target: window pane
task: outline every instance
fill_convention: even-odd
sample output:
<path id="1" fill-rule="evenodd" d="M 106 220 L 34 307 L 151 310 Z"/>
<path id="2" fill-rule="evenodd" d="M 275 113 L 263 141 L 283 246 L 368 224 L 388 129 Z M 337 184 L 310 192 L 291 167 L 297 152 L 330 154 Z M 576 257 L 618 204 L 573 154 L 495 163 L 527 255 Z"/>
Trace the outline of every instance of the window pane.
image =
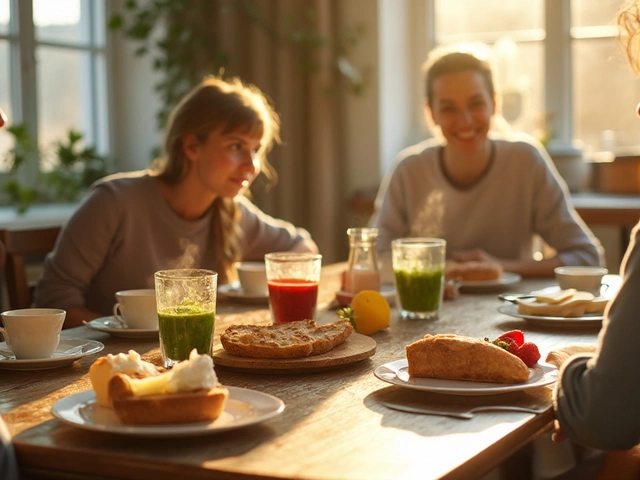
<path id="1" fill-rule="evenodd" d="M 437 36 L 450 35 L 468 35 L 471 41 L 479 39 L 472 37 L 477 33 L 523 30 L 543 28 L 544 5 L 542 0 L 520 0 L 516 1 L 490 0 L 479 1 L 473 0 L 436 0 L 435 4 L 436 18 L 436 28 Z"/>
<path id="2" fill-rule="evenodd" d="M 10 125 L 12 122 L 12 115 L 10 97 L 9 58 L 9 41 L 0 40 L 0 106 L 7 115 Z M 13 143 L 12 136 L 3 129 L 0 132 L 0 172 L 6 171 L 8 167 L 5 162 L 5 153 L 13 147 Z"/>
<path id="3" fill-rule="evenodd" d="M 636 105 L 640 99 L 640 81 L 635 79 L 616 43 L 611 39 L 595 39 L 574 42 L 573 52 L 574 56 L 574 102 L 575 136 L 583 141 L 594 150 L 600 150 L 608 147 L 610 143 L 618 147 L 640 146 L 640 123 L 636 115 Z M 607 130 L 612 130 L 615 138 L 605 140 L 608 134 L 602 134 Z"/>
<path id="4" fill-rule="evenodd" d="M 9 23 L 10 13 L 9 0 L 0 0 L 0 35 L 9 33 Z"/>
<path id="5" fill-rule="evenodd" d="M 76 44 L 88 45 L 90 41 L 89 27 L 90 23 L 87 9 L 81 9 L 81 4 L 80 0 L 34 0 L 33 5 L 33 11 L 36 39 L 40 41 L 66 42 Z"/>
<path id="6" fill-rule="evenodd" d="M 591 26 L 608 25 L 613 24 L 617 13 L 621 6 L 622 0 L 572 0 L 571 7 L 571 23 L 573 27 Z"/>
<path id="7" fill-rule="evenodd" d="M 45 148 L 51 148 L 52 142 L 65 138 L 70 128 L 86 132 L 89 122 L 90 112 L 84 112 L 82 108 L 89 109 L 91 104 L 87 101 L 89 88 L 89 76 L 87 72 L 89 57 L 88 53 L 57 48 L 45 47 L 40 47 L 36 50 L 37 60 L 39 119 L 38 131 L 40 147 Z"/>

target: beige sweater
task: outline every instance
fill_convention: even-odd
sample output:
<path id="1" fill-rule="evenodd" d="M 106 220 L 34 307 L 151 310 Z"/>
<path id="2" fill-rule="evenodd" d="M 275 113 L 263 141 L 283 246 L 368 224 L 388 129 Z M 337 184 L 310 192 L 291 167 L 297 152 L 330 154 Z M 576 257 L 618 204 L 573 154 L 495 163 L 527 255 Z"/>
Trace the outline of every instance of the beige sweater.
<path id="1" fill-rule="evenodd" d="M 186 221 L 173 212 L 162 197 L 156 179 L 142 172 L 109 177 L 93 186 L 77 211 L 63 228 L 54 250 L 45 260 L 43 276 L 36 289 L 35 302 L 37 306 L 67 309 L 82 306 L 105 315 L 111 314 L 115 292 L 127 289 L 154 288 L 154 272 L 164 269 L 193 267 L 216 270 L 218 252 L 214 249 L 212 215 L 208 214 L 195 221 Z M 291 250 L 298 242 L 309 237 L 307 232 L 281 220 L 277 220 L 263 213 L 245 197 L 237 196 L 242 213 L 241 228 L 244 233 L 243 260 L 262 260 L 266 252 Z M 225 283 L 226 279 L 219 275 L 218 284 Z"/>

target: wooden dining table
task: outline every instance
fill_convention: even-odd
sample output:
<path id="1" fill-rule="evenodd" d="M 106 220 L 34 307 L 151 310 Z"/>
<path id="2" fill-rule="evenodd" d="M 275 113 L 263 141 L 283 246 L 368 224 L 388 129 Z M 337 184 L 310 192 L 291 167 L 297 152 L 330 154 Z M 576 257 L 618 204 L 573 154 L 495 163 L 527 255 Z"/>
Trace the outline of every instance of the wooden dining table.
<path id="1" fill-rule="evenodd" d="M 76 360 L 72 365 L 50 370 L 26 371 L 0 370 L 0 413 L 10 429 L 21 470 L 26 478 L 115 479 L 349 479 L 479 479 L 550 430 L 553 416 L 550 400 L 551 387 L 541 387 L 514 395 L 533 395 L 547 403 L 543 413 L 501 412 L 481 412 L 468 419 L 406 413 L 389 409 L 380 402 L 390 398 L 397 401 L 435 403 L 487 402 L 487 398 L 432 394 L 385 383 L 373 374 L 376 367 L 405 358 L 405 346 L 427 334 L 448 333 L 493 338 L 508 330 L 523 329 L 527 340 L 537 343 L 544 357 L 548 351 L 574 344 L 596 344 L 599 326 L 541 326 L 498 312 L 501 303 L 494 288 L 487 291 L 461 293 L 456 299 L 444 301 L 437 321 L 400 320 L 397 307 L 393 307 L 390 327 L 371 336 L 377 344 L 374 355 L 351 364 L 325 370 L 289 374 L 241 371 L 216 366 L 217 374 L 223 385 L 255 390 L 278 397 L 286 404 L 283 413 L 258 424 L 208 435 L 176 438 L 148 438 L 91 431 L 67 425 L 51 415 L 52 405 L 70 395 L 92 389 L 87 371 L 99 355 L 137 350 L 146 360 L 160 362 L 158 339 L 122 339 L 84 326 L 63 331 L 63 336 L 96 340 L 106 345 L 101 353 Z M 219 345 L 219 334 L 231 324 L 269 324 L 271 320 L 268 304 L 248 304 L 218 298 L 215 343 Z M 336 264 L 323 267 L 316 319 L 319 324 L 337 320 L 334 299 L 345 264 Z M 534 279 L 503 287 L 501 291 L 526 292 L 556 284 L 553 279 Z M 499 403 L 509 402 L 509 394 L 489 396 Z"/>

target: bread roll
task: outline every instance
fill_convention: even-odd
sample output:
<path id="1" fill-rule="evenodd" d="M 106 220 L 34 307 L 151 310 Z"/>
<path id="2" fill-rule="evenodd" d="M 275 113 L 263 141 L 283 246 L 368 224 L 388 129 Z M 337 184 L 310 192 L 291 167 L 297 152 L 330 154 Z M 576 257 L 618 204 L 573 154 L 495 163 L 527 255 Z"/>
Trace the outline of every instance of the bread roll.
<path id="1" fill-rule="evenodd" d="M 185 392 L 136 396 L 132 387 L 132 380 L 127 375 L 117 374 L 109 382 L 109 395 L 112 399 L 113 409 L 120 420 L 123 424 L 143 425 L 189 423 L 209 421 L 213 421 L 221 415 L 228 397 L 228 389 L 221 387 Z"/>
<path id="2" fill-rule="evenodd" d="M 449 334 L 438 335 L 428 335 L 406 347 L 406 354 L 408 362 L 408 372 L 411 377 L 416 377 L 511 384 L 523 383 L 528 381 L 530 370 L 521 359 L 490 342 L 469 337 Z"/>
<path id="3" fill-rule="evenodd" d="M 494 262 L 478 261 L 471 261 L 467 262 L 451 262 L 447 264 L 445 271 L 445 278 L 460 281 L 484 281 L 497 280 L 501 278 L 503 273 L 503 267 L 499 264 Z"/>

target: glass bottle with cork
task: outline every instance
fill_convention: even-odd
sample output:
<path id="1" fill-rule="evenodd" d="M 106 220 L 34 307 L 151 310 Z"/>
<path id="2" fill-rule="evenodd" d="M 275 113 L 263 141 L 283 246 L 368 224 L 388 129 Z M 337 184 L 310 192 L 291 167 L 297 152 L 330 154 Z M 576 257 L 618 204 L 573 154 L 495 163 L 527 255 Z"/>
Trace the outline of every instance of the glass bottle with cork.
<path id="1" fill-rule="evenodd" d="M 377 258 L 376 247 L 376 241 L 379 232 L 377 228 L 350 228 L 346 231 L 349 237 L 350 248 L 347 271 L 345 272 L 344 287 L 344 291 L 355 294 L 363 290 L 373 290 L 380 291 L 380 285 L 381 281 Z"/>

